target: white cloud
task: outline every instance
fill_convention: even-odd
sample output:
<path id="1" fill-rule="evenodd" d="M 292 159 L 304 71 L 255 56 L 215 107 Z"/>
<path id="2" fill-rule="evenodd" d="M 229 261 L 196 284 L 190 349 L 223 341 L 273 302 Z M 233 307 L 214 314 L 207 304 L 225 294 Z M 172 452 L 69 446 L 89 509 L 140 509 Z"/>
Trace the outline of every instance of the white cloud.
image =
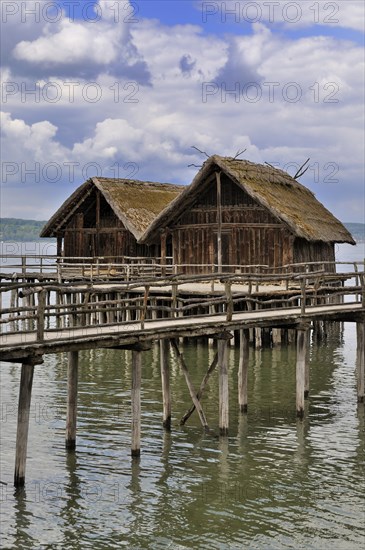
<path id="1" fill-rule="evenodd" d="M 84 61 L 100 64 L 108 64 L 114 62 L 120 53 L 120 43 L 128 39 L 128 30 L 126 25 L 101 21 L 97 24 L 91 24 L 86 21 L 73 21 L 67 18 L 62 18 L 55 29 L 55 25 L 48 23 L 43 30 L 43 35 L 32 41 L 22 41 L 17 44 L 14 50 L 14 55 L 17 59 L 33 63 L 47 63 L 53 66 L 59 64 L 67 65 Z"/>
<path id="2" fill-rule="evenodd" d="M 141 55 L 147 63 L 155 82 L 161 80 L 167 83 L 172 80 L 186 78 L 180 64 L 184 57 L 192 66 L 189 76 L 196 80 L 209 80 L 215 78 L 228 59 L 228 43 L 220 38 L 204 35 L 200 27 L 191 25 L 164 27 L 153 21 L 142 21 L 131 32 L 134 44 Z"/>
<path id="3" fill-rule="evenodd" d="M 314 167 L 303 181 L 343 219 L 358 219 L 362 195 L 363 145 L 362 123 L 363 56 L 362 49 L 350 41 L 340 41 L 334 37 L 314 36 L 290 38 L 261 23 L 256 23 L 251 34 L 222 37 L 206 36 L 199 27 L 190 25 L 167 27 L 156 21 L 142 21 L 124 34 L 109 15 L 97 24 L 78 23 L 81 35 L 75 38 L 68 34 L 72 24 L 64 21 L 57 26 L 48 27 L 26 47 L 20 43 L 17 50 L 26 64 L 32 65 L 32 56 L 37 56 L 37 63 L 53 63 L 47 77 L 62 89 L 62 98 L 54 104 L 42 98 L 38 103 L 30 97 L 23 103 L 20 93 L 9 97 L 4 118 L 3 157 L 18 163 L 78 163 L 72 188 L 83 181 L 82 167 L 90 163 L 98 163 L 106 176 L 113 176 L 109 168 L 116 163 L 121 166 L 121 178 L 130 173 L 123 167 L 134 163 L 138 168 L 135 178 L 189 183 L 197 170 L 187 164 L 201 164 L 204 158 L 191 149 L 192 144 L 212 154 L 232 155 L 246 147 L 245 157 L 257 162 L 279 162 L 282 167 L 289 161 L 302 162 L 308 157 L 318 165 L 318 179 Z M 79 75 L 73 103 L 69 99 L 69 88 L 57 71 L 57 62 L 67 69 L 75 64 L 82 65 L 87 56 L 92 67 L 99 66 L 95 81 L 103 92 L 98 102 L 87 101 L 81 90 L 90 83 Z M 150 83 L 124 88 L 125 80 L 118 81 L 120 95 L 117 101 L 114 94 L 116 81 L 112 71 L 125 56 L 125 35 L 133 58 L 142 60 L 151 76 Z M 58 189 L 54 199 L 49 199 L 49 215 L 70 192 L 70 185 Z M 331 162 L 338 163 L 339 183 L 335 185 L 326 184 L 326 177 L 331 174 Z M 253 81 L 261 95 L 255 103 L 243 86 Z M 215 84 L 214 93 L 203 99 L 203 85 L 208 82 Z M 296 103 L 290 100 L 295 89 L 294 82 L 302 94 Z M 109 38 L 108 47 L 103 48 L 96 40 Z M 85 36 L 91 37 L 86 53 Z M 276 83 L 271 89 L 275 96 L 270 96 L 270 83 Z M 75 45 L 82 37 L 79 51 Z M 9 181 L 17 182 L 18 173 Z M 325 100 L 339 99 L 335 104 Z M 223 83 L 229 92 L 224 94 Z M 40 87 L 48 81 L 44 77 Z"/>

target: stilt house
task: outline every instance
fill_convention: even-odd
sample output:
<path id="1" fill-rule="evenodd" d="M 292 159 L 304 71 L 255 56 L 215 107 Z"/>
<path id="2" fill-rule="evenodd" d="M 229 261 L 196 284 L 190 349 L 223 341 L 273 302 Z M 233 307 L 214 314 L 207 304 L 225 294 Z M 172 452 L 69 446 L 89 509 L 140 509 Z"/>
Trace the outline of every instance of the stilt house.
<path id="1" fill-rule="evenodd" d="M 279 267 L 287 264 L 309 262 L 333 262 L 335 258 L 334 243 L 355 243 L 350 233 L 315 197 L 313 193 L 285 172 L 270 166 L 215 155 L 208 159 L 189 186 L 104 178 L 93 178 L 87 181 L 70 196 L 42 230 L 41 237 L 58 237 L 58 254 L 62 248 L 65 257 L 113 257 L 118 261 L 134 256 L 160 257 L 163 264 L 167 256 L 172 256 L 172 262 L 180 265 L 179 272 L 194 273 L 211 273 L 212 270 L 234 272 L 243 266 L 256 265 Z"/>
<path id="2" fill-rule="evenodd" d="M 87 257 L 103 257 L 114 258 L 118 262 L 124 261 L 124 257 L 147 256 L 160 256 L 160 243 L 151 246 L 139 244 L 138 240 L 156 217 L 184 188 L 183 186 L 123 179 L 97 178 L 93 177 L 80 186 L 64 203 L 52 217 L 42 230 L 40 237 L 57 237 L 57 255 L 61 256 L 61 250 L 66 258 Z"/>
<path id="3" fill-rule="evenodd" d="M 161 255 L 164 256 L 164 249 L 172 249 L 174 263 L 180 264 L 185 271 L 206 272 L 213 263 L 219 271 L 235 271 L 239 266 L 262 265 L 277 267 L 292 263 L 313 262 L 333 262 L 335 258 L 334 243 L 355 243 L 351 235 L 339 220 L 334 217 L 315 197 L 313 193 L 285 172 L 267 165 L 260 165 L 248 161 L 222 157 L 214 155 L 207 160 L 191 184 L 160 213 L 139 240 L 140 243 L 161 245 Z"/>

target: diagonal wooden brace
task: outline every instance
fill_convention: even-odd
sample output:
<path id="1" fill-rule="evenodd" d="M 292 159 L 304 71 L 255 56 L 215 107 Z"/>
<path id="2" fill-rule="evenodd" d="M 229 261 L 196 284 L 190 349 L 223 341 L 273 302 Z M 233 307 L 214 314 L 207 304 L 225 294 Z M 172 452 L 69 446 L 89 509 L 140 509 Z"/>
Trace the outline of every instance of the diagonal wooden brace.
<path id="1" fill-rule="evenodd" d="M 199 389 L 196 395 L 196 398 L 200 401 L 204 392 L 206 386 L 211 375 L 215 369 L 218 363 L 218 353 L 216 353 L 212 363 L 208 369 L 202 381 Z M 184 425 L 196 408 L 194 403 L 180 420 L 180 425 Z"/>
<path id="2" fill-rule="evenodd" d="M 197 411 L 202 425 L 207 432 L 209 429 L 206 417 L 199 400 L 197 399 L 196 392 L 190 378 L 189 373 L 183 356 L 180 352 L 176 340 L 171 340 L 172 349 L 176 357 L 185 378 L 189 391 L 191 397 L 194 405 Z"/>

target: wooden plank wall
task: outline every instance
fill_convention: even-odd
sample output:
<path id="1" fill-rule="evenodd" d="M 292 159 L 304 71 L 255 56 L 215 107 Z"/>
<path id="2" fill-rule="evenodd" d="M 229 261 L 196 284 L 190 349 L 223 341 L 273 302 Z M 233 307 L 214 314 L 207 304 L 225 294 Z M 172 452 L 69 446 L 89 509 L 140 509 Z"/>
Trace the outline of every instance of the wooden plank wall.
<path id="1" fill-rule="evenodd" d="M 272 266 L 279 266 L 293 261 L 292 236 L 288 229 L 246 193 L 226 177 L 222 177 L 222 246 L 223 264 L 238 265 L 245 265 L 266 264 Z M 217 219 L 216 188 L 214 180 L 209 188 L 187 212 L 183 215 L 175 226 L 170 229 L 172 233 L 174 258 L 179 264 L 208 264 L 217 263 Z M 186 268 L 184 272 L 204 272 L 207 268 Z"/>
<path id="2" fill-rule="evenodd" d="M 105 256 L 114 257 L 121 262 L 123 256 L 153 256 L 156 252 L 156 246 L 138 245 L 135 237 L 127 230 L 108 204 L 104 197 L 100 194 L 100 217 L 97 216 L 97 192 L 96 188 L 85 201 L 75 212 L 70 219 L 66 228 L 64 238 L 64 255 L 67 257 L 88 257 Z M 97 218 L 99 222 L 97 225 Z"/>
<path id="3" fill-rule="evenodd" d="M 293 259 L 294 263 L 315 262 L 333 262 L 333 265 L 327 265 L 327 271 L 335 271 L 335 251 L 333 243 L 317 242 L 309 242 L 304 239 L 296 238 L 294 242 L 294 254 Z"/>

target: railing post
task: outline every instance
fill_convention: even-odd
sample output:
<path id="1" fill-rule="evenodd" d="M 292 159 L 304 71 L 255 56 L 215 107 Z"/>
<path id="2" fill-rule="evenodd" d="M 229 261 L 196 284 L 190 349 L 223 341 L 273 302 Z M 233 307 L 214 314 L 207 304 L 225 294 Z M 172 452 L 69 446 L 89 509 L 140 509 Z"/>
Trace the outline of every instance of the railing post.
<path id="1" fill-rule="evenodd" d="M 225 290 L 227 303 L 226 301 L 226 321 L 228 322 L 232 321 L 233 311 L 233 303 L 232 294 L 231 283 L 232 282 L 228 281 L 225 284 Z"/>
<path id="2" fill-rule="evenodd" d="M 46 291 L 44 288 L 38 292 L 38 298 L 37 321 L 37 341 L 44 341 L 45 318 L 46 296 Z"/>
<path id="3" fill-rule="evenodd" d="M 141 330 L 145 329 L 144 328 L 144 324 L 146 316 L 147 310 L 148 301 L 150 286 L 148 285 L 145 286 L 145 291 L 143 304 L 143 308 L 141 312 Z"/>
<path id="4" fill-rule="evenodd" d="M 175 311 L 177 307 L 177 299 L 178 287 L 178 283 L 172 283 L 172 316 L 174 319 L 177 315 L 177 312 Z"/>
<path id="5" fill-rule="evenodd" d="M 302 278 L 301 283 L 301 315 L 304 315 L 305 313 L 306 292 L 306 279 L 304 278 Z"/>

